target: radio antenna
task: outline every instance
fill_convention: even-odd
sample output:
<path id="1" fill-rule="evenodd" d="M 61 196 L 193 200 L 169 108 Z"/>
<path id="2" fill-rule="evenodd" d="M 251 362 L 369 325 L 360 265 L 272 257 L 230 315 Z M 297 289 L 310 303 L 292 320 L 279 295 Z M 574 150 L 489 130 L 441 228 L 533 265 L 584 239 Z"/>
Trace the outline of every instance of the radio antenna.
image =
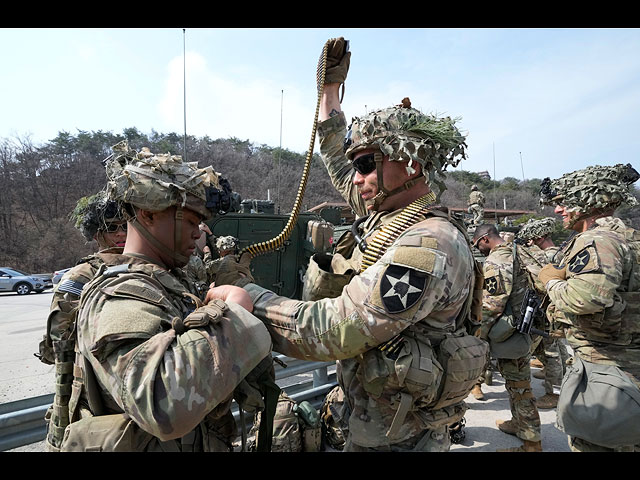
<path id="1" fill-rule="evenodd" d="M 187 134 L 186 121 L 186 29 L 183 28 L 183 100 L 184 122 L 184 129 L 183 152 L 183 161 L 185 162 L 187 161 L 186 148 L 186 138 Z"/>

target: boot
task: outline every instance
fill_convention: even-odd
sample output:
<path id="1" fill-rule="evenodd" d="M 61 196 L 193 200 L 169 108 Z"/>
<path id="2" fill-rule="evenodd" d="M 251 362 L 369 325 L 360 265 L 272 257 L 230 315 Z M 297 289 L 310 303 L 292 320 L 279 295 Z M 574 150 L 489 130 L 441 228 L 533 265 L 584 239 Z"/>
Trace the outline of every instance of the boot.
<path id="1" fill-rule="evenodd" d="M 535 378 L 544 380 L 545 376 L 545 372 L 543 368 L 542 370 L 537 370 L 532 373 L 532 376 Z"/>
<path id="2" fill-rule="evenodd" d="M 514 447 L 503 449 L 499 449 L 495 451 L 499 452 L 542 452 L 542 448 L 541 441 L 536 442 L 524 440 L 522 445 L 519 447 Z"/>
<path id="3" fill-rule="evenodd" d="M 471 391 L 471 393 L 477 401 L 478 400 L 484 400 L 484 396 L 480 385 L 476 384 Z"/>
<path id="4" fill-rule="evenodd" d="M 558 401 L 559 395 L 552 393 L 548 393 L 541 397 L 536 399 L 536 407 L 539 409 L 551 409 L 556 408 Z"/>
<path id="5" fill-rule="evenodd" d="M 516 421 L 513 419 L 503 421 L 505 420 L 496 420 L 496 424 L 500 431 L 512 435 L 516 436 L 518 431 L 518 427 Z"/>
<path id="6" fill-rule="evenodd" d="M 530 361 L 530 366 L 534 368 L 542 368 L 545 366 L 536 358 L 532 358 Z"/>
<path id="7" fill-rule="evenodd" d="M 489 386 L 493 385 L 492 384 L 493 375 L 493 371 L 491 370 L 486 370 L 485 375 L 485 384 Z"/>

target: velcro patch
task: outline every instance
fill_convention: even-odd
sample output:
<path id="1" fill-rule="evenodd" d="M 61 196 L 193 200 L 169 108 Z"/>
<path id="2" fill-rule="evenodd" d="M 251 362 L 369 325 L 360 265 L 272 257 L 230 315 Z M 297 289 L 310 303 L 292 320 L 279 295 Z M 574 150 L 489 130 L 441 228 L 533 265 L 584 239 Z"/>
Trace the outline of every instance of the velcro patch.
<path id="1" fill-rule="evenodd" d="M 597 252 L 594 247 L 586 247 L 580 251 L 569 260 L 567 264 L 567 269 L 569 272 L 574 274 L 585 273 L 599 270 L 600 267 Z"/>
<path id="2" fill-rule="evenodd" d="M 424 293 L 427 282 L 427 276 L 423 273 L 407 267 L 391 264 L 386 269 L 382 276 L 380 284 L 380 297 L 383 306 L 388 313 L 397 313 L 405 311 L 414 306 L 420 299 Z"/>
<path id="3" fill-rule="evenodd" d="M 405 246 L 398 246 L 395 251 L 391 263 L 399 266 L 403 266 L 412 269 L 441 278 L 443 274 L 446 260 L 446 256 L 439 251 L 426 248 Z"/>
<path id="4" fill-rule="evenodd" d="M 162 293 L 156 290 L 153 290 L 142 285 L 134 284 L 129 282 L 119 283 L 116 287 L 107 287 L 100 289 L 106 294 L 112 296 L 122 296 L 131 297 L 159 305 L 163 303 L 163 297 Z"/>

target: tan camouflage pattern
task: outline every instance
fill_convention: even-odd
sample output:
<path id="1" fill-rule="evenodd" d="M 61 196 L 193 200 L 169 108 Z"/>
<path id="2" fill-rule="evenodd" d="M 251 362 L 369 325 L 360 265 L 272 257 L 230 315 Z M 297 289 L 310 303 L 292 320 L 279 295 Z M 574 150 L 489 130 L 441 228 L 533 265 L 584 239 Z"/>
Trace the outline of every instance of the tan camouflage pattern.
<path id="1" fill-rule="evenodd" d="M 482 335 L 487 335 L 493 324 L 504 314 L 511 311 L 515 319 L 520 319 L 520 310 L 524 295 L 529 283 L 527 269 L 536 270 L 547 263 L 543 253 L 538 247 L 530 248 L 517 245 L 517 261 L 521 267 L 514 271 L 513 242 L 506 242 L 493 248 L 485 260 L 484 265 L 485 287 L 483 294 L 483 304 Z M 540 419 L 531 387 L 530 353 L 519 359 L 497 359 L 497 366 L 505 381 L 505 387 L 509 395 L 512 418 L 518 428 L 517 435 L 520 439 L 535 442 L 541 441 Z M 537 347 L 541 337 L 533 336 L 532 350 Z M 545 325 L 533 325 L 539 329 L 543 329 Z"/>
<path id="2" fill-rule="evenodd" d="M 553 232 L 557 221 L 551 217 L 547 217 L 543 219 L 531 219 L 521 226 L 516 236 L 516 238 L 526 243 L 526 242 L 547 236 Z"/>
<path id="3" fill-rule="evenodd" d="M 201 444 L 198 450 L 227 449 L 237 433 L 229 407 L 234 389 L 259 362 L 270 354 L 270 339 L 264 325 L 238 305 L 229 302 L 223 316 L 203 327 L 191 328 L 178 335 L 172 326 L 176 319 L 185 319 L 184 325 L 190 325 L 186 317 L 195 307 L 180 269 L 175 269 L 170 272 L 137 256 L 115 255 L 104 259 L 108 266 L 129 264 L 134 272 L 111 277 L 97 277 L 83 292 L 78 318 L 77 343 L 80 354 L 88 360 L 101 388 L 100 395 L 108 413 L 124 412 L 143 430 L 160 441 L 180 441 L 197 431 Z"/>
<path id="4" fill-rule="evenodd" d="M 474 273 L 473 256 L 464 235 L 444 217 L 430 217 L 405 230 L 379 260 L 349 282 L 338 297 L 308 302 L 287 299 L 253 284 L 245 286 L 254 301 L 254 313 L 265 322 L 272 336 L 275 351 L 306 360 L 338 360 L 338 377 L 351 412 L 345 451 L 373 450 L 449 449 L 449 439 L 445 427 L 461 418 L 466 408 L 463 403 L 437 410 L 429 408 L 437 398 L 438 385 L 442 377 L 442 369 L 428 344 L 456 331 L 460 332 L 459 315 L 471 292 Z M 351 182 L 353 171 L 342 150 L 346 126 L 344 115 L 339 115 L 319 124 L 321 154 L 329 174 L 336 187 L 359 215 L 366 214 L 364 203 Z M 395 265 L 405 266 L 423 274 L 426 281 L 424 292 L 415 305 L 397 313 L 388 313 L 381 295 L 381 283 L 387 269 Z M 390 435 L 392 422 L 411 387 L 406 379 L 412 355 L 409 349 L 418 344 L 407 337 L 397 360 L 390 359 L 375 347 L 403 332 L 420 339 L 424 350 L 421 375 L 428 387 L 420 386 L 409 412 L 395 431 Z M 364 225 L 365 231 L 377 229 L 393 220 L 400 212 L 376 212 Z M 349 259 L 355 271 L 360 271 L 361 253 L 357 248 L 353 257 Z"/>
<path id="5" fill-rule="evenodd" d="M 626 226 L 619 218 L 605 217 L 596 220 L 594 227 L 575 236 L 563 249 L 564 258 L 559 266 L 566 267 L 566 280 L 554 279 L 548 281 L 546 287 L 553 306 L 550 311 L 555 321 L 566 327 L 566 338 L 576 354 L 588 362 L 616 365 L 633 379 L 636 383 L 640 385 L 640 267 L 640 233 Z"/>
<path id="6" fill-rule="evenodd" d="M 161 211 L 173 206 L 186 207 L 201 214 L 206 219 L 211 218 L 211 212 L 205 207 L 206 199 L 205 187 L 212 186 L 219 188 L 218 175 L 211 166 L 199 169 L 196 162 L 183 162 L 181 156 L 166 154 L 153 154 L 144 148 L 134 159 L 130 159 L 124 164 L 118 161 L 118 156 L 106 164 L 106 169 L 108 180 L 107 191 L 110 199 L 123 203 L 128 203 L 145 210 L 154 211 Z"/>
<path id="7" fill-rule="evenodd" d="M 408 174 L 415 173 L 414 162 L 421 164 L 426 183 L 439 186 L 440 194 L 447 188 L 444 183 L 445 173 L 448 166 L 457 166 L 466 156 L 464 137 L 455 126 L 457 119 L 443 118 L 425 114 L 411 107 L 400 105 L 374 111 L 360 118 L 354 116 L 350 129 L 352 142 L 345 154 L 350 160 L 355 153 L 365 148 L 378 147 L 384 155 L 388 155 L 391 161 L 407 162 L 407 170 Z"/>
<path id="8" fill-rule="evenodd" d="M 216 241 L 216 247 L 218 251 L 227 250 L 233 250 L 237 247 L 238 243 L 238 239 L 232 236 L 221 236 Z"/>
<path id="9" fill-rule="evenodd" d="M 585 214 L 596 209 L 616 208 L 624 203 L 633 206 L 639 204 L 634 195 L 630 193 L 629 186 L 640 178 L 638 172 L 629 164 L 617 164 L 613 166 L 592 166 L 566 174 L 558 179 L 552 180 L 548 178 L 543 180 L 542 184 L 540 204 L 551 205 L 555 203 L 564 205 L 567 210 Z"/>
<path id="10" fill-rule="evenodd" d="M 195 253 L 190 256 L 187 264 L 183 268 L 187 281 L 191 283 L 195 286 L 200 297 L 204 300 L 204 295 L 210 283 L 207 268 L 202 258 L 201 258 Z"/>
<path id="11" fill-rule="evenodd" d="M 477 191 L 472 191 L 469 196 L 468 203 L 468 205 L 478 205 L 482 208 L 484 206 L 485 198 L 484 194 L 482 192 L 475 190 Z"/>

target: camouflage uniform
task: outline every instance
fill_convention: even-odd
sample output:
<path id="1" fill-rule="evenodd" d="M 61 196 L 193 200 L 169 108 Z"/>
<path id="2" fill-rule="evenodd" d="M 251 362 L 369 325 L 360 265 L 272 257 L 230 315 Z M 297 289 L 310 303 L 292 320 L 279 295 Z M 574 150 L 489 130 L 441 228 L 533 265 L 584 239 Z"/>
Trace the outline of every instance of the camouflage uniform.
<path id="1" fill-rule="evenodd" d="M 69 412 L 68 405 L 70 400 L 75 340 L 75 320 L 81 292 L 85 285 L 93 279 L 102 262 L 101 258 L 95 253 L 80 260 L 76 265 L 63 275 L 59 283 L 55 285 L 48 317 L 46 334 L 39 346 L 39 358 L 43 363 L 56 365 L 55 388 L 54 401 L 45 416 L 47 427 L 46 448 L 51 451 L 58 451 L 65 429 L 69 422 Z M 71 215 L 76 227 L 88 242 L 93 240 L 97 233 L 104 230 L 108 223 L 122 221 L 122 213 L 117 204 L 108 200 L 103 191 L 80 199 Z M 105 253 L 121 253 L 123 248 L 114 247 L 101 250 Z"/>
<path id="2" fill-rule="evenodd" d="M 491 250 L 484 263 L 485 288 L 483 296 L 483 332 L 489 332 L 491 328 L 501 316 L 511 314 L 519 319 L 521 306 L 525 292 L 530 283 L 524 270 L 525 264 L 536 262 L 544 266 L 545 259 L 539 248 L 537 252 L 506 241 Z M 511 411 L 514 425 L 517 429 L 516 435 L 523 440 L 533 442 L 540 442 L 540 419 L 531 388 L 530 354 L 541 338 L 532 335 L 533 342 L 530 351 L 524 357 L 513 359 L 497 358 L 498 369 L 505 380 L 505 386 L 509 396 Z M 520 267 L 514 271 L 514 247 L 517 248 L 517 262 Z"/>
<path id="3" fill-rule="evenodd" d="M 425 216 L 402 232 L 379 260 L 351 279 L 338 297 L 305 302 L 284 298 L 254 284 L 245 285 L 254 302 L 254 313 L 264 321 L 272 336 L 275 351 L 306 360 L 339 360 L 337 374 L 350 412 L 345 451 L 393 450 L 446 451 L 451 444 L 446 427 L 461 419 L 466 409 L 463 401 L 484 367 L 488 351 L 486 342 L 467 335 L 464 323 L 474 285 L 474 259 L 465 235 L 443 215 L 436 212 Z M 343 150 L 346 127 L 345 117 L 342 113 L 319 124 L 321 154 L 333 183 L 359 216 L 366 214 L 366 208 L 352 181 L 353 170 Z M 447 343 L 455 334 L 460 341 L 472 343 L 478 358 L 473 370 L 467 371 L 461 395 L 447 404 L 437 395 L 447 371 L 441 356 Z M 375 212 L 363 223 L 365 233 L 372 242 L 376 234 L 401 214 L 401 209 L 393 212 Z M 400 141 L 394 144 L 379 145 L 383 153 L 398 161 L 396 146 L 401 150 L 414 139 L 400 136 Z M 376 347 L 399 336 L 402 341 L 397 357 L 386 354 Z M 434 154 L 434 161 L 423 170 L 435 182 L 439 181 L 440 166 L 434 167 L 442 158 Z M 366 255 L 356 249 L 348 261 L 358 273 Z M 354 145 L 360 145 L 354 135 Z"/>
<path id="4" fill-rule="evenodd" d="M 563 249 L 564 256 L 559 267 L 565 278 L 552 278 L 546 281 L 546 288 L 552 303 L 550 310 L 555 322 L 565 327 L 566 337 L 576 356 L 586 365 L 616 366 L 623 380 L 630 380 L 636 387 L 640 386 L 640 261 L 640 234 L 617 218 L 601 215 L 590 228 L 574 236 Z M 628 191 L 628 186 L 640 177 L 630 166 L 621 164 L 611 167 L 594 166 L 568 174 L 552 182 L 548 179 L 543 180 L 542 203 L 557 203 L 579 215 L 578 219 L 616 208 L 622 202 L 637 206 L 637 201 Z M 633 445 L 608 448 L 570 435 L 570 447 L 576 451 L 635 450 Z M 636 444 L 635 451 L 640 450 L 640 444 Z M 617 412 L 621 416 L 628 412 Z"/>
<path id="5" fill-rule="evenodd" d="M 570 355 L 562 339 L 556 337 L 555 332 L 547 337 L 543 337 L 533 353 L 540 361 L 544 365 L 543 377 L 536 377 L 543 379 L 543 384 L 546 394 L 551 395 L 555 395 L 554 386 L 560 386 L 564 372 L 566 362 Z M 551 234 L 555 227 L 555 219 L 550 217 L 542 219 L 532 219 L 520 227 L 517 236 L 518 240 L 526 244 L 531 241 L 545 237 Z M 546 263 L 559 264 L 562 258 L 562 253 L 560 247 L 553 245 L 542 250 L 546 258 Z M 546 329 L 547 331 L 551 330 L 551 322 Z M 533 246 L 530 248 L 537 248 Z"/>
<path id="6" fill-rule="evenodd" d="M 202 258 L 196 253 L 195 253 L 190 256 L 189 261 L 183 269 L 184 272 L 188 281 L 196 287 L 197 295 L 203 298 L 210 283 L 207 268 Z"/>
<path id="7" fill-rule="evenodd" d="M 262 399 L 255 387 L 264 372 L 272 374 L 269 336 L 263 324 L 238 305 L 217 300 L 203 306 L 183 274 L 179 252 L 174 252 L 175 268 L 167 268 L 140 254 L 99 255 L 104 265 L 83 291 L 77 318 L 77 337 L 73 387 L 69 404 L 70 420 L 62 445 L 61 451 L 230 451 L 237 433 L 230 405 L 234 396 L 246 407 L 263 408 Z M 123 203 L 129 216 L 133 213 L 132 205 L 141 209 L 160 211 L 170 207 L 187 208 L 206 218 L 211 214 L 205 207 L 205 188 L 216 187 L 216 177 L 210 169 L 197 169 L 194 164 L 183 163 L 179 156 L 143 154 L 124 164 L 115 160 L 106 163 L 111 198 Z M 127 219 L 135 229 L 145 228 L 132 216 Z"/>
<path id="8" fill-rule="evenodd" d="M 477 186 L 473 185 L 472 187 L 472 191 L 469 196 L 468 203 L 468 211 L 473 214 L 473 218 L 472 223 L 477 226 L 483 223 L 484 213 L 484 204 L 485 198 L 484 194 L 477 189 Z"/>

